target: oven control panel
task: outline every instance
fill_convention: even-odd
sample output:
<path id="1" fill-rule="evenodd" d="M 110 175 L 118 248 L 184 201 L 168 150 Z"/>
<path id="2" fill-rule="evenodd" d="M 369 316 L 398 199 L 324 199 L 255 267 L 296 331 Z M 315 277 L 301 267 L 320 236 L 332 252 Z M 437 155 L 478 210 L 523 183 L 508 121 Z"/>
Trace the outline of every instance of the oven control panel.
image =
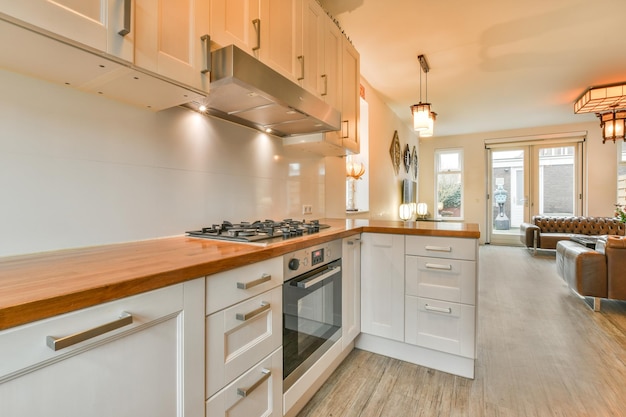
<path id="1" fill-rule="evenodd" d="M 298 250 L 284 255 L 283 259 L 284 267 L 283 269 L 285 281 L 338 259 L 342 258 L 342 242 L 340 238 L 332 241 Z"/>

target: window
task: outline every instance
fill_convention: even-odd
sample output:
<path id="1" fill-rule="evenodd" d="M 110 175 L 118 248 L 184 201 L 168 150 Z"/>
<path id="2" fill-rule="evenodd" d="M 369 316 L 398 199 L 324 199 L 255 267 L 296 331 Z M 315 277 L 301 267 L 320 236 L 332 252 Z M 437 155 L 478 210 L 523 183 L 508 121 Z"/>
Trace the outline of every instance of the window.
<path id="1" fill-rule="evenodd" d="M 463 151 L 460 149 L 448 149 L 444 150 L 436 150 L 435 155 L 436 185 L 435 183 L 436 194 L 435 198 L 436 218 L 458 220 L 463 218 Z"/>

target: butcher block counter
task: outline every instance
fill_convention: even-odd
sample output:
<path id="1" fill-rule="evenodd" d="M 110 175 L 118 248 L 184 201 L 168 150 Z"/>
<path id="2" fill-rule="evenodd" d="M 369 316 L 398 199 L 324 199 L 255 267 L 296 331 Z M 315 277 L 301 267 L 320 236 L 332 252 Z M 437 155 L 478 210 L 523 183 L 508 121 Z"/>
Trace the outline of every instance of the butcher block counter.
<path id="1" fill-rule="evenodd" d="M 480 235 L 478 225 L 467 223 L 437 222 L 412 222 L 345 219 L 321 219 L 320 222 L 332 226 L 317 233 L 265 245 L 236 243 L 179 236 L 135 242 L 56 251 L 0 258 L 0 330 L 160 288 L 279 256 L 289 252 L 335 239 L 342 238 L 363 232 L 469 238 L 478 239 Z"/>

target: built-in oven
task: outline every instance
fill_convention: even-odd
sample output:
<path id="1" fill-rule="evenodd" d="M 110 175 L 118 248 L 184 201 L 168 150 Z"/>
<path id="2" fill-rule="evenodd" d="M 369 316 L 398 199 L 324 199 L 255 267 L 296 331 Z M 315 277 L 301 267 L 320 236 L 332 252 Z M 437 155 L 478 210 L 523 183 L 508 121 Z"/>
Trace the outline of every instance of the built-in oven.
<path id="1" fill-rule="evenodd" d="M 283 388 L 285 392 L 341 337 L 342 309 L 342 301 L 341 240 L 337 240 L 293 252 L 284 256 L 283 315 Z"/>

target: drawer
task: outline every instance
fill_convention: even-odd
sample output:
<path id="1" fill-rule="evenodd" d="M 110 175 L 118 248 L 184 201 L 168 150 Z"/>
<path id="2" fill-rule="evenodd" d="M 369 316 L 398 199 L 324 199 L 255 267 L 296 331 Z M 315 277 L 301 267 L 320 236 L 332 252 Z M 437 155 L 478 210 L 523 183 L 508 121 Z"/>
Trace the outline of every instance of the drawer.
<path id="1" fill-rule="evenodd" d="M 406 236 L 406 254 L 431 257 L 470 260 L 477 260 L 477 239 L 443 237 L 421 236 Z"/>
<path id="2" fill-rule="evenodd" d="M 138 331 L 138 328 L 165 317 L 174 316 L 184 309 L 183 283 L 149 292 L 42 320 L 0 332 L 0 382 L 10 378 L 12 374 L 23 373 L 103 344 L 105 340 L 114 339 L 128 332 Z M 47 345 L 48 336 L 59 339 L 98 328 L 101 329 L 85 340 L 63 347 L 58 346 L 56 351 Z M 99 327 L 107 324 L 111 324 L 107 330 Z M 132 321 L 126 313 L 132 316 Z"/>
<path id="3" fill-rule="evenodd" d="M 207 358 L 206 381 L 206 397 L 208 398 L 248 369 L 282 345 L 282 286 L 274 289 L 211 315 L 206 318 L 206 352 Z"/>
<path id="4" fill-rule="evenodd" d="M 406 296 L 405 339 L 406 343 L 412 344 L 439 351 L 474 359 L 475 355 L 475 307 L 463 304 L 453 303 L 410 296 Z"/>
<path id="5" fill-rule="evenodd" d="M 282 417 L 282 347 L 246 372 L 206 402 L 206 416 L 213 417 Z"/>
<path id="6" fill-rule="evenodd" d="M 248 265 L 228 271 L 212 275 L 207 277 L 206 286 L 206 314 L 208 315 L 227 307 L 231 306 L 239 302 L 262 293 L 277 286 L 282 285 L 283 281 L 283 257 L 277 257 L 268 260 Z"/>
<path id="7" fill-rule="evenodd" d="M 405 291 L 406 295 L 416 296 L 472 305 L 476 305 L 476 262 L 460 260 L 435 258 L 405 255 Z"/>

